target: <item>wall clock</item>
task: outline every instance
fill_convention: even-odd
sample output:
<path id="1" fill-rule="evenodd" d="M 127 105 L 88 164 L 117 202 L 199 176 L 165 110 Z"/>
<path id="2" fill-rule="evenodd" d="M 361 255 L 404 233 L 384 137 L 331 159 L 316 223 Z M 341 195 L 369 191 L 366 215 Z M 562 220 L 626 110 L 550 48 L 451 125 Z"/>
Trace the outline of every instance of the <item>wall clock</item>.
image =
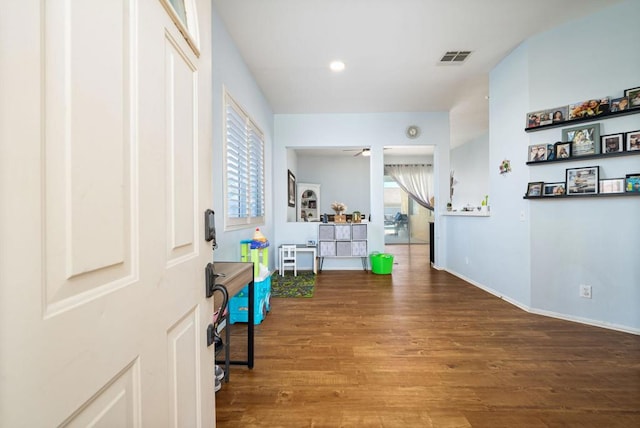
<path id="1" fill-rule="evenodd" d="M 418 126 L 412 125 L 407 128 L 406 133 L 407 137 L 412 139 L 417 138 L 420 134 L 420 129 Z"/>

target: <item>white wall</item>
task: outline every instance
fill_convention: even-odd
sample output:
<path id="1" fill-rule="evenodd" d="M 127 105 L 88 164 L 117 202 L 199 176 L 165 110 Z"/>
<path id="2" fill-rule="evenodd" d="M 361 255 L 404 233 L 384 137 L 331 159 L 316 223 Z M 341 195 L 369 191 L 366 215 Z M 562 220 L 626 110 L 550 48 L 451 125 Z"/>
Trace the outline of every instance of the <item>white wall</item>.
<path id="1" fill-rule="evenodd" d="M 564 181 L 565 168 L 599 165 L 604 177 L 617 177 L 640 170 L 638 159 L 634 157 L 560 163 L 530 167 L 525 165 L 527 145 L 537 143 L 551 143 L 561 139 L 561 127 L 527 134 L 524 130 L 526 112 L 601 96 L 621 96 L 624 89 L 640 85 L 640 56 L 628 54 L 637 51 L 640 29 L 635 23 L 640 15 L 640 2 L 628 1 L 598 13 L 531 38 L 513 52 L 492 71 L 490 82 L 490 181 L 491 217 L 487 219 L 448 218 L 449 247 L 447 268 L 481 286 L 532 311 L 562 318 L 640 333 L 640 265 L 634 259 L 640 240 L 640 222 L 626 220 L 639 212 L 638 200 L 633 197 L 544 200 L 522 200 L 527 183 L 531 181 Z M 640 114 L 599 121 L 603 129 L 602 134 L 640 129 Z M 502 159 L 511 159 L 513 172 L 500 177 L 497 167 Z M 582 299 L 578 294 L 580 284 L 593 285 L 593 299 Z M 584 28 L 605 29 L 585 43 Z"/>
<path id="2" fill-rule="evenodd" d="M 370 164 L 369 157 L 319 156 L 306 156 L 302 150 L 298 156 L 298 182 L 316 183 L 321 185 L 320 195 L 321 199 L 320 213 L 334 214 L 330 205 L 335 201 L 344 203 L 347 207 L 347 214 L 357 210 L 368 215 L 370 211 Z"/>
<path id="3" fill-rule="evenodd" d="M 369 224 L 369 251 L 384 251 L 383 196 L 384 155 L 383 150 L 384 146 L 435 145 L 434 166 L 435 185 L 437 190 L 437 199 L 443 200 L 448 191 L 449 149 L 449 125 L 448 112 L 437 113 L 399 113 L 353 114 L 275 115 L 273 164 L 277 183 L 281 180 L 277 175 L 281 175 L 284 182 L 288 164 L 287 149 L 331 147 L 371 147 L 369 179 L 370 185 L 367 189 L 372 220 Z M 273 192 L 274 198 L 274 219 L 276 234 L 276 244 L 284 242 L 303 242 L 309 239 L 317 240 L 317 223 L 295 223 L 287 222 L 286 187 L 276 185 Z M 361 269 L 360 259 L 325 260 L 325 269 Z M 418 125 L 425 131 L 415 140 L 410 140 L 405 137 L 406 127 L 413 124 Z M 348 186 L 351 178 L 349 172 L 328 164 L 322 166 L 326 172 L 336 170 L 336 174 L 342 175 L 344 186 Z M 300 160 L 298 160 L 296 177 L 305 176 L 300 169 Z M 323 197 L 323 205 L 332 202 Z"/>
<path id="4" fill-rule="evenodd" d="M 223 91 L 224 87 L 263 131 L 265 138 L 265 180 L 266 196 L 265 201 L 266 223 L 260 226 L 261 231 L 270 240 L 274 238 L 273 217 L 273 199 L 269 196 L 274 181 L 272 162 L 273 130 L 273 112 L 243 60 L 228 33 L 214 6 L 212 6 L 212 37 L 213 59 L 212 63 L 213 85 L 213 183 L 212 208 L 216 213 L 217 239 L 219 247 L 214 254 L 215 260 L 226 261 L 240 261 L 240 241 L 252 237 L 254 228 L 231 231 L 224 231 L 224 197 L 223 186 L 224 182 L 223 165 L 223 136 L 224 104 Z M 281 182 L 286 183 L 286 168 Z M 273 250 L 270 254 L 271 266 L 273 266 Z"/>

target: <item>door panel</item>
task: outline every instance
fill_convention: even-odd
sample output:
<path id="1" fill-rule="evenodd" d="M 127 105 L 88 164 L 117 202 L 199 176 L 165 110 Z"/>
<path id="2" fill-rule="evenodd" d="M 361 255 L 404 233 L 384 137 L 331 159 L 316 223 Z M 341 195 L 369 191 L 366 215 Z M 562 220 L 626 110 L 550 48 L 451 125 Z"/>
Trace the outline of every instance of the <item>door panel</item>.
<path id="1" fill-rule="evenodd" d="M 0 344 L 0 426 L 22 427 L 45 426 L 163 427 L 214 426 L 213 349 L 206 346 L 205 332 L 212 315 L 212 305 L 204 295 L 204 267 L 211 258 L 210 248 L 203 242 L 202 212 L 211 205 L 211 105 L 210 67 L 201 65 L 210 60 L 210 4 L 199 0 L 200 58 L 193 53 L 159 0 L 112 0 L 105 2 L 78 0 L 27 0 L 9 3 L 0 17 L 0 72 L 3 77 L 3 96 L 0 100 L 0 197 Z"/>
<path id="2" fill-rule="evenodd" d="M 44 60 L 44 130 L 43 137 L 44 155 L 40 174 L 45 176 L 42 215 L 44 219 L 46 315 L 50 316 L 79 305 L 134 282 L 138 266 L 132 248 L 136 248 L 136 237 L 132 232 L 132 220 L 137 218 L 137 206 L 131 198 L 135 195 L 134 180 L 139 164 L 132 162 L 132 154 L 136 147 L 133 135 L 135 98 L 130 88 L 134 77 L 131 73 L 137 60 L 137 50 L 130 31 L 124 30 L 134 26 L 130 14 L 124 12 L 130 7 L 127 1 L 100 2 L 95 11 L 88 1 L 46 2 L 43 52 Z M 92 10 L 100 16 L 96 29 L 86 24 Z"/>

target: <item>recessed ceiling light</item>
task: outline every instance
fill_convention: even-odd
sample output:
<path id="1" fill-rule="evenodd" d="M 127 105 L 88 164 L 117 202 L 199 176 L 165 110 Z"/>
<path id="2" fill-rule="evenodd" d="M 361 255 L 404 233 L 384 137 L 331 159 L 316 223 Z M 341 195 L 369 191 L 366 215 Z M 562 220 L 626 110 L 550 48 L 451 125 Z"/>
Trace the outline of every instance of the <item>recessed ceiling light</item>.
<path id="1" fill-rule="evenodd" d="M 341 61 L 337 60 L 330 63 L 330 69 L 335 72 L 340 72 L 344 70 L 345 68 L 345 63 Z"/>

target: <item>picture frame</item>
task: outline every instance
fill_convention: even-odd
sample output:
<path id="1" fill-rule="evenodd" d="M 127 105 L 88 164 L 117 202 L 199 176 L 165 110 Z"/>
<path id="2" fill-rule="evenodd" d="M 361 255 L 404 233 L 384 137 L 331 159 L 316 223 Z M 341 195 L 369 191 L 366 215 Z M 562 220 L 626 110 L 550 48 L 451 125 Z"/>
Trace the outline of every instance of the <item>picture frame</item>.
<path id="1" fill-rule="evenodd" d="M 287 185 L 288 193 L 287 191 L 288 197 L 288 206 L 291 207 L 295 207 L 296 205 L 296 194 L 295 196 L 296 188 L 296 179 L 294 174 L 289 170 L 288 171 L 288 178 Z"/>
<path id="2" fill-rule="evenodd" d="M 625 96 L 623 97 L 616 98 L 611 100 L 610 105 L 610 112 L 614 113 L 616 112 L 628 110 L 630 108 L 629 101 L 629 97 Z"/>
<path id="3" fill-rule="evenodd" d="M 633 174 L 627 174 L 625 180 L 625 192 L 632 193 L 640 193 L 640 173 L 635 173 Z"/>
<path id="4" fill-rule="evenodd" d="M 554 145 L 555 159 L 567 159 L 571 157 L 571 149 L 572 145 L 571 142 L 556 142 Z"/>
<path id="5" fill-rule="evenodd" d="M 565 182 L 557 182 L 553 183 L 543 183 L 543 196 L 553 197 L 556 196 L 561 196 L 566 194 L 566 186 Z"/>
<path id="6" fill-rule="evenodd" d="M 553 112 L 550 110 L 547 110 L 540 112 L 540 126 L 547 125 L 549 125 L 553 123 L 553 117 L 552 119 Z"/>
<path id="7" fill-rule="evenodd" d="M 602 98 L 597 98 L 569 104 L 568 111 L 568 119 L 572 120 L 593 117 L 608 113 L 610 108 L 609 103 L 609 97 L 604 97 Z"/>
<path id="8" fill-rule="evenodd" d="M 596 154 L 600 153 L 600 123 L 596 123 L 592 124 L 583 125 L 571 128 L 566 128 L 562 130 L 562 137 L 564 142 L 572 142 L 571 153 L 572 157 Z"/>
<path id="9" fill-rule="evenodd" d="M 625 151 L 635 151 L 640 150 L 640 129 L 635 131 L 630 131 L 625 134 Z"/>
<path id="10" fill-rule="evenodd" d="M 549 110 L 551 114 L 552 119 L 552 123 L 558 123 L 566 121 L 568 118 L 568 104 L 563 106 L 552 109 Z"/>
<path id="11" fill-rule="evenodd" d="M 543 112 L 541 111 L 535 111 L 537 112 L 533 112 L 527 113 L 526 118 L 526 128 L 533 128 L 541 126 L 541 119 Z"/>
<path id="12" fill-rule="evenodd" d="M 526 197 L 541 197 L 542 195 L 542 188 L 544 183 L 542 182 L 529 182 L 527 188 Z"/>
<path id="13" fill-rule="evenodd" d="M 530 145 L 529 148 L 528 161 L 531 162 L 547 161 L 547 144 L 537 144 L 535 145 Z"/>
<path id="14" fill-rule="evenodd" d="M 547 159 L 548 161 L 557 159 L 556 158 L 555 155 L 555 149 L 554 144 L 547 144 Z"/>
<path id="15" fill-rule="evenodd" d="M 609 179 L 601 179 L 599 183 L 599 194 L 625 193 L 625 178 L 613 178 Z"/>
<path id="16" fill-rule="evenodd" d="M 618 133 L 616 134 L 610 134 L 601 136 L 601 153 L 605 154 L 610 153 L 615 153 L 624 151 L 625 146 L 624 141 L 624 133 Z"/>
<path id="17" fill-rule="evenodd" d="M 566 195 L 576 195 L 597 194 L 599 190 L 599 166 L 587 166 L 589 167 L 568 168 L 566 171 Z"/>
<path id="18" fill-rule="evenodd" d="M 629 103 L 629 107 L 632 108 L 640 108 L 640 87 L 634 87 L 636 88 L 632 88 L 626 89 L 624 93 L 627 98 L 628 96 Z"/>

